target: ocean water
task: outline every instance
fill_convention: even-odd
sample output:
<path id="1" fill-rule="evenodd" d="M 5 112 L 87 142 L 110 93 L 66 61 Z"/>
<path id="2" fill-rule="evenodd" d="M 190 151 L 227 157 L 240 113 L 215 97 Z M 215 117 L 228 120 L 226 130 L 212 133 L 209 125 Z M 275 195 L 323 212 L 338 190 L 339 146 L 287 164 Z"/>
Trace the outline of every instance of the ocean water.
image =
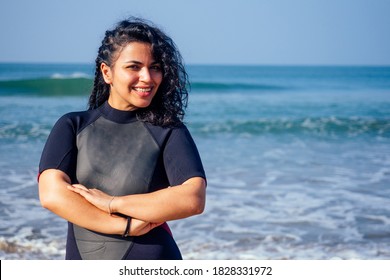
<path id="1" fill-rule="evenodd" d="M 192 84 L 187 115 L 185 120 L 199 148 L 208 177 L 207 206 L 202 215 L 169 223 L 185 259 L 390 259 L 390 67 L 199 66 L 190 66 L 188 68 Z M 64 259 L 66 222 L 40 206 L 37 188 L 37 169 L 41 151 L 53 124 L 63 113 L 85 109 L 92 81 L 93 69 L 91 65 L 57 64 L 0 64 L 0 259 Z"/>

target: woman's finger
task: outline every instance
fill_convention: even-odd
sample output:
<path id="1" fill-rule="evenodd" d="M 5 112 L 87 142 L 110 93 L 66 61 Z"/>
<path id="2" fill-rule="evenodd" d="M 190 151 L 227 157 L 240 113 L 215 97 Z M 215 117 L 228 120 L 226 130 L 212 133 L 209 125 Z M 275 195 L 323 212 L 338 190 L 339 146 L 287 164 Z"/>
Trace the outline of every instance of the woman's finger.
<path id="1" fill-rule="evenodd" d="M 84 186 L 80 184 L 73 184 L 72 186 L 78 189 L 84 190 L 85 191 L 89 191 L 89 189 Z"/>
<path id="2" fill-rule="evenodd" d="M 68 184 L 67 189 L 84 197 L 87 197 L 85 196 L 89 195 L 88 189 L 78 188 L 74 186 L 70 185 L 69 186 Z"/>
<path id="3" fill-rule="evenodd" d="M 80 190 L 77 188 L 71 185 L 67 185 L 67 189 L 77 193 L 79 193 Z"/>

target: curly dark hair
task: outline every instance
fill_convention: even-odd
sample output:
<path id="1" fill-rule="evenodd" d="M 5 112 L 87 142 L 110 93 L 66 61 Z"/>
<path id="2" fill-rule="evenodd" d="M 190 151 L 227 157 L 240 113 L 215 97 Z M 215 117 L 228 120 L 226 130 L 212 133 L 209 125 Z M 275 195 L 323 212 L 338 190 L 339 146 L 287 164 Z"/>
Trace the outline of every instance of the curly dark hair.
<path id="1" fill-rule="evenodd" d="M 93 88 L 88 103 L 89 109 L 93 109 L 98 107 L 104 103 L 108 98 L 110 93 L 110 87 L 104 80 L 100 68 L 101 64 L 104 63 L 111 67 L 115 62 L 118 55 L 125 46 L 132 42 L 139 42 L 151 44 L 152 55 L 155 60 L 162 65 L 163 78 L 158 90 L 151 103 L 148 107 L 137 109 L 137 117 L 142 121 L 150 122 L 155 125 L 166 126 L 178 126 L 183 120 L 188 99 L 188 86 L 189 88 L 188 76 L 184 67 L 181 55 L 172 39 L 166 35 L 163 31 L 144 19 L 136 18 L 129 18 L 118 23 L 114 29 L 106 31 L 105 36 L 99 49 L 96 61 L 95 75 Z"/>

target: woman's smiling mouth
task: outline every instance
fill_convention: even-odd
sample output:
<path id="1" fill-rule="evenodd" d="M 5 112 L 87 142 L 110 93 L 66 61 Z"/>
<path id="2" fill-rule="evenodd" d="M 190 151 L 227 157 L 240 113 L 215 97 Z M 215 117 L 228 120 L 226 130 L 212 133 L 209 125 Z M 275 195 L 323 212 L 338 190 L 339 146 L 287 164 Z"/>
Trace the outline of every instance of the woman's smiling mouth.
<path id="1" fill-rule="evenodd" d="M 134 87 L 133 88 L 134 90 L 138 92 L 149 92 L 153 89 L 150 87 L 146 88 Z"/>

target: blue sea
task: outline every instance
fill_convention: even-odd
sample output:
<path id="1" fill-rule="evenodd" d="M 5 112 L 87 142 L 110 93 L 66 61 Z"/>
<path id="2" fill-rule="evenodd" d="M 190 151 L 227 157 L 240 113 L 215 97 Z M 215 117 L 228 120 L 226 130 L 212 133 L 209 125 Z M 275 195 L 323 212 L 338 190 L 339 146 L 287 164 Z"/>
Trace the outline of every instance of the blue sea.
<path id="1" fill-rule="evenodd" d="M 215 66 L 188 65 L 188 70 L 192 86 L 185 121 L 198 145 L 208 178 L 206 211 L 202 215 L 169 223 L 185 259 L 390 259 L 390 67 L 304 66 Z M 55 121 L 64 113 L 86 109 L 93 76 L 93 66 L 86 64 L 0 64 L 0 259 L 63 259 L 66 233 L 66 222 L 40 206 L 37 188 L 37 169 L 42 148 Z"/>

